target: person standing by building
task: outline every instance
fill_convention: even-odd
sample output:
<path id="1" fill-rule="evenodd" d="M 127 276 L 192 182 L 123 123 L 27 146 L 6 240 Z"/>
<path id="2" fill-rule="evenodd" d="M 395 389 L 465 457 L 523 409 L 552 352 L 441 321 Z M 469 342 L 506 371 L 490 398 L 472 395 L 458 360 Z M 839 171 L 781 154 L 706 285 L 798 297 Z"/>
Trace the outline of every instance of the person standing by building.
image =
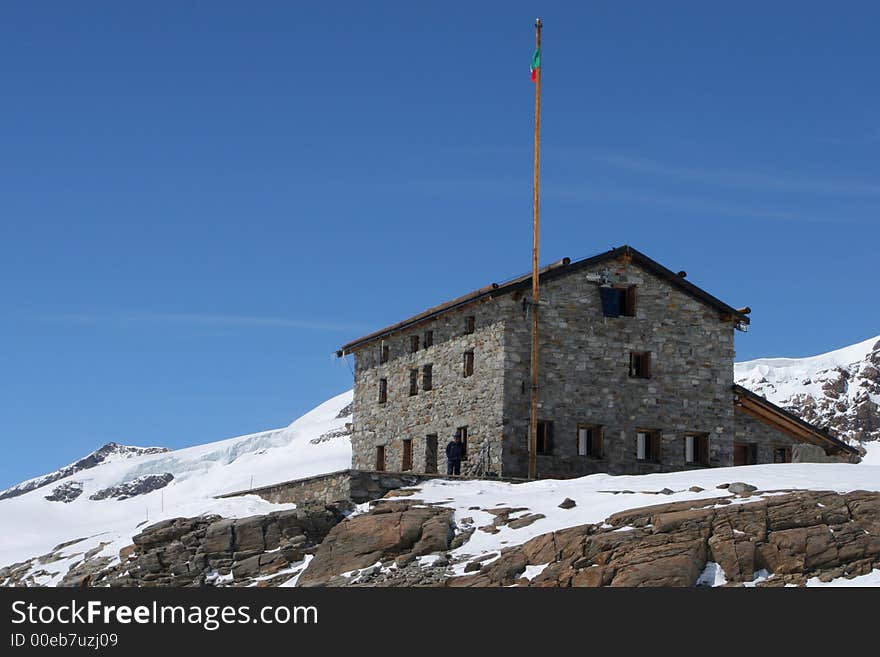
<path id="1" fill-rule="evenodd" d="M 453 440 L 447 444 L 446 448 L 447 464 L 447 475 L 461 475 L 461 462 L 464 455 L 464 445 L 462 441 L 461 431 L 457 430 L 454 435 Z"/>

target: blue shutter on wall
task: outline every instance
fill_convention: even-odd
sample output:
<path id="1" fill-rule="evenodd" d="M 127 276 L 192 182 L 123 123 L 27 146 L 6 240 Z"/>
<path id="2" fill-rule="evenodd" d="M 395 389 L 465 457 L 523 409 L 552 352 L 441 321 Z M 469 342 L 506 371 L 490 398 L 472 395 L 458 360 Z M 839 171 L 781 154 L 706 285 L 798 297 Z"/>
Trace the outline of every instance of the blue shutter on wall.
<path id="1" fill-rule="evenodd" d="M 622 314 L 624 294 L 622 290 L 610 287 L 599 287 L 599 290 L 602 304 L 603 314 L 607 317 L 618 317 Z"/>

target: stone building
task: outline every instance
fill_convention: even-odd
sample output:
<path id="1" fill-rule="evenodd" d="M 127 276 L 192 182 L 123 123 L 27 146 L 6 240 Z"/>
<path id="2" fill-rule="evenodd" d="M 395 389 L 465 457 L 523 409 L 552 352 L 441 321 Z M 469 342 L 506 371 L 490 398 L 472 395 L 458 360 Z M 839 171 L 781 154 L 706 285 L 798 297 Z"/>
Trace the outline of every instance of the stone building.
<path id="1" fill-rule="evenodd" d="M 673 272 L 628 245 L 574 263 L 566 258 L 541 270 L 539 369 L 540 373 L 537 471 L 539 477 L 570 477 L 599 472 L 630 474 L 808 458 L 843 458 L 856 450 L 737 385 L 733 382 L 734 334 L 749 325 L 748 309 L 733 308 L 688 281 L 685 272 Z M 527 476 L 530 374 L 531 275 L 500 284 L 492 284 L 342 346 L 337 356 L 354 355 L 353 469 L 427 472 L 445 471 L 444 447 L 458 428 L 465 436 L 467 458 L 463 464 L 463 475 L 522 477 Z M 798 444 L 817 445 L 822 449 L 792 450 Z"/>

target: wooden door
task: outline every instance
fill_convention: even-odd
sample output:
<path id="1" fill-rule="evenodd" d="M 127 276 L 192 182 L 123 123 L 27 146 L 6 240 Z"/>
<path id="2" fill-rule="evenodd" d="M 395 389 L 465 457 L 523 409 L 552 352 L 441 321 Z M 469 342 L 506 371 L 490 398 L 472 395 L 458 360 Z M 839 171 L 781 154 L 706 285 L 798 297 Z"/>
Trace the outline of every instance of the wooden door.
<path id="1" fill-rule="evenodd" d="M 431 434 L 426 436 L 425 461 L 425 473 L 437 473 L 438 457 L 438 438 L 437 434 Z"/>
<path id="2" fill-rule="evenodd" d="M 748 444 L 738 443 L 734 443 L 734 465 L 737 466 L 750 464 L 750 447 Z"/>

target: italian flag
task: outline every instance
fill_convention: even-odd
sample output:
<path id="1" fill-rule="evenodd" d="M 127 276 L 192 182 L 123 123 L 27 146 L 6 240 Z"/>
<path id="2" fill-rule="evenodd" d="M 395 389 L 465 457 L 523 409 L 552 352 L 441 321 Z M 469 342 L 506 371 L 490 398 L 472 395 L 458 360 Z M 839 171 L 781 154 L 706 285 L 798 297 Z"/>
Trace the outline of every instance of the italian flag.
<path id="1" fill-rule="evenodd" d="M 530 77 L 532 82 L 537 82 L 538 71 L 539 71 L 541 64 L 541 57 L 540 50 L 538 47 L 534 52 L 532 58 L 530 66 Z"/>

